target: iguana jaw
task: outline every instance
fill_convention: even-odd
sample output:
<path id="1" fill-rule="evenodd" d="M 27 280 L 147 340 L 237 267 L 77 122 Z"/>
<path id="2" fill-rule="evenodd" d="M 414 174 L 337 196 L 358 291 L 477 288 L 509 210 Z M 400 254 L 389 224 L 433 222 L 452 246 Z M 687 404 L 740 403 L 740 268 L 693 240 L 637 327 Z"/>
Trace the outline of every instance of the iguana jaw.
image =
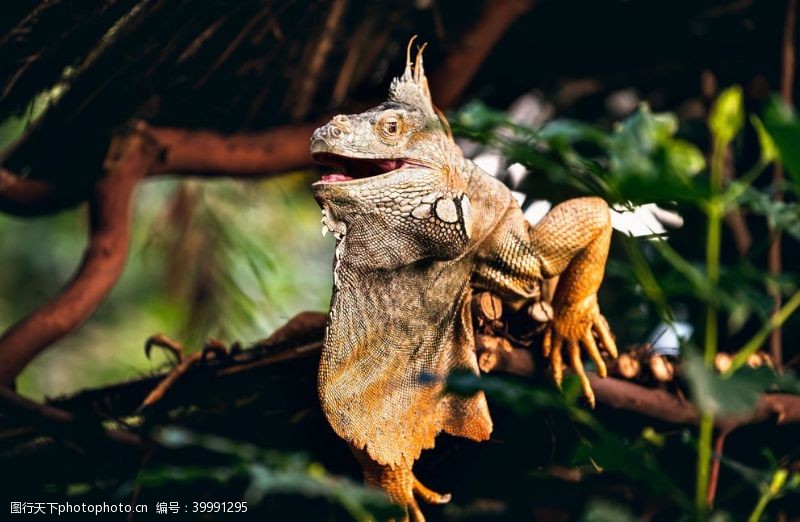
<path id="1" fill-rule="evenodd" d="M 316 163 L 336 169 L 334 173 L 325 174 L 314 185 L 337 183 L 359 182 L 364 179 L 370 179 L 380 177 L 408 167 L 420 167 L 424 165 L 409 159 L 403 158 L 350 157 L 327 152 L 321 152 L 311 155 Z"/>

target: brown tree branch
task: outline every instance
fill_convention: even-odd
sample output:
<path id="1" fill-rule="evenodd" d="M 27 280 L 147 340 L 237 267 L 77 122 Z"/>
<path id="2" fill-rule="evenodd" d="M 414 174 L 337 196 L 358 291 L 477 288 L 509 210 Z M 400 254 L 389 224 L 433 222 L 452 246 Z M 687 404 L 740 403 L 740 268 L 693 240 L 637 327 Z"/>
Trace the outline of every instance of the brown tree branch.
<path id="1" fill-rule="evenodd" d="M 149 175 L 154 176 L 167 174 L 194 175 L 205 177 L 221 177 L 260 178 L 310 166 L 309 139 L 313 132 L 319 125 L 315 123 L 277 127 L 261 133 L 224 135 L 208 131 L 160 127 L 151 127 L 143 122 L 136 122 L 135 128 L 150 140 L 159 150 L 158 158 Z"/>
<path id="2" fill-rule="evenodd" d="M 0 166 L 0 212 L 20 216 L 30 217 L 51 214 L 72 206 L 86 198 L 81 196 L 76 192 L 65 191 L 45 181 L 23 178 L 7 170 Z"/>
<path id="3" fill-rule="evenodd" d="M 54 342 L 72 331 L 88 319 L 122 274 L 126 261 L 130 235 L 131 200 L 136 183 L 149 172 L 155 159 L 155 153 L 139 135 L 133 135 L 113 140 L 106 161 L 106 175 L 97 182 L 90 199 L 90 224 L 89 243 L 77 273 L 58 295 L 7 330 L 0 338 L 0 386 L 8 386 L 30 360 Z"/>
<path id="4" fill-rule="evenodd" d="M 491 51 L 514 21 L 533 7 L 535 0 L 486 0 L 480 16 L 474 25 L 464 33 L 453 51 L 449 52 L 441 65 L 430 78 L 431 90 L 434 100 L 439 107 L 448 108 L 453 106 L 471 81 Z"/>
<path id="5" fill-rule="evenodd" d="M 700 416 L 693 404 L 665 390 L 658 388 L 650 388 L 612 377 L 601 378 L 592 372 L 588 376 L 598 404 L 615 409 L 636 413 L 671 424 L 694 425 L 699 422 Z M 744 425 L 761 423 L 773 420 L 778 424 L 800 423 L 800 396 L 779 393 L 761 395 L 754 410 L 748 416 L 715 416 L 715 424 L 718 429 L 729 431 Z M 530 376 L 534 367 L 532 354 L 527 350 L 515 348 L 513 357 L 509 357 L 502 371 L 523 376 Z"/>

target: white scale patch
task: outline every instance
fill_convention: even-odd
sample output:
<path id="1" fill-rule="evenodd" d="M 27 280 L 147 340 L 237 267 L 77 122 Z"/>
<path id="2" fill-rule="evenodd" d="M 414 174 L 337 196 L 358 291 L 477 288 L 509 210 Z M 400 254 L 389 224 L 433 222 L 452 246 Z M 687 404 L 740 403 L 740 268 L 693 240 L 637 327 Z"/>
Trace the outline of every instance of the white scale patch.
<path id="1" fill-rule="evenodd" d="M 447 198 L 442 198 L 437 201 L 435 207 L 435 215 L 441 220 L 447 223 L 456 223 L 458 220 L 458 213 L 455 202 L 451 199 Z"/>

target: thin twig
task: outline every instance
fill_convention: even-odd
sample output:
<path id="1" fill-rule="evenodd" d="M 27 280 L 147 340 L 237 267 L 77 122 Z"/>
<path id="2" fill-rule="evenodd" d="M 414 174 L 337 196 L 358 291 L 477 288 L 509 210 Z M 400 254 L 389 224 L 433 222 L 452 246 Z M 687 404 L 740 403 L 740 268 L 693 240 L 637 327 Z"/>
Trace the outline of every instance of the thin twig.
<path id="1" fill-rule="evenodd" d="M 722 430 L 717 436 L 714 447 L 714 451 L 712 455 L 712 460 L 709 481 L 707 503 L 710 508 L 713 508 L 715 498 L 718 486 L 719 474 L 723 451 L 725 441 L 727 436 L 730 432 L 730 430 Z"/>

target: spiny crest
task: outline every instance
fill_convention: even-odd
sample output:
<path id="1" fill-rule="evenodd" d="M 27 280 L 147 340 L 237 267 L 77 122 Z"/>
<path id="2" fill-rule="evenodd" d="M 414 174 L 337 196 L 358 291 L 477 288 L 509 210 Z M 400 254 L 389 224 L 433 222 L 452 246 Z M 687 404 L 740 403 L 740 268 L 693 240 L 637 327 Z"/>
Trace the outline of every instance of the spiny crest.
<path id="1" fill-rule="evenodd" d="M 410 40 L 407 47 L 406 64 L 404 72 L 402 76 L 394 79 L 391 84 L 389 96 L 390 101 L 407 104 L 416 107 L 432 118 L 436 118 L 436 116 L 423 66 L 422 55 L 427 44 L 423 44 L 418 50 L 414 62 L 411 61 L 411 47 L 416 38 L 416 34 Z"/>

